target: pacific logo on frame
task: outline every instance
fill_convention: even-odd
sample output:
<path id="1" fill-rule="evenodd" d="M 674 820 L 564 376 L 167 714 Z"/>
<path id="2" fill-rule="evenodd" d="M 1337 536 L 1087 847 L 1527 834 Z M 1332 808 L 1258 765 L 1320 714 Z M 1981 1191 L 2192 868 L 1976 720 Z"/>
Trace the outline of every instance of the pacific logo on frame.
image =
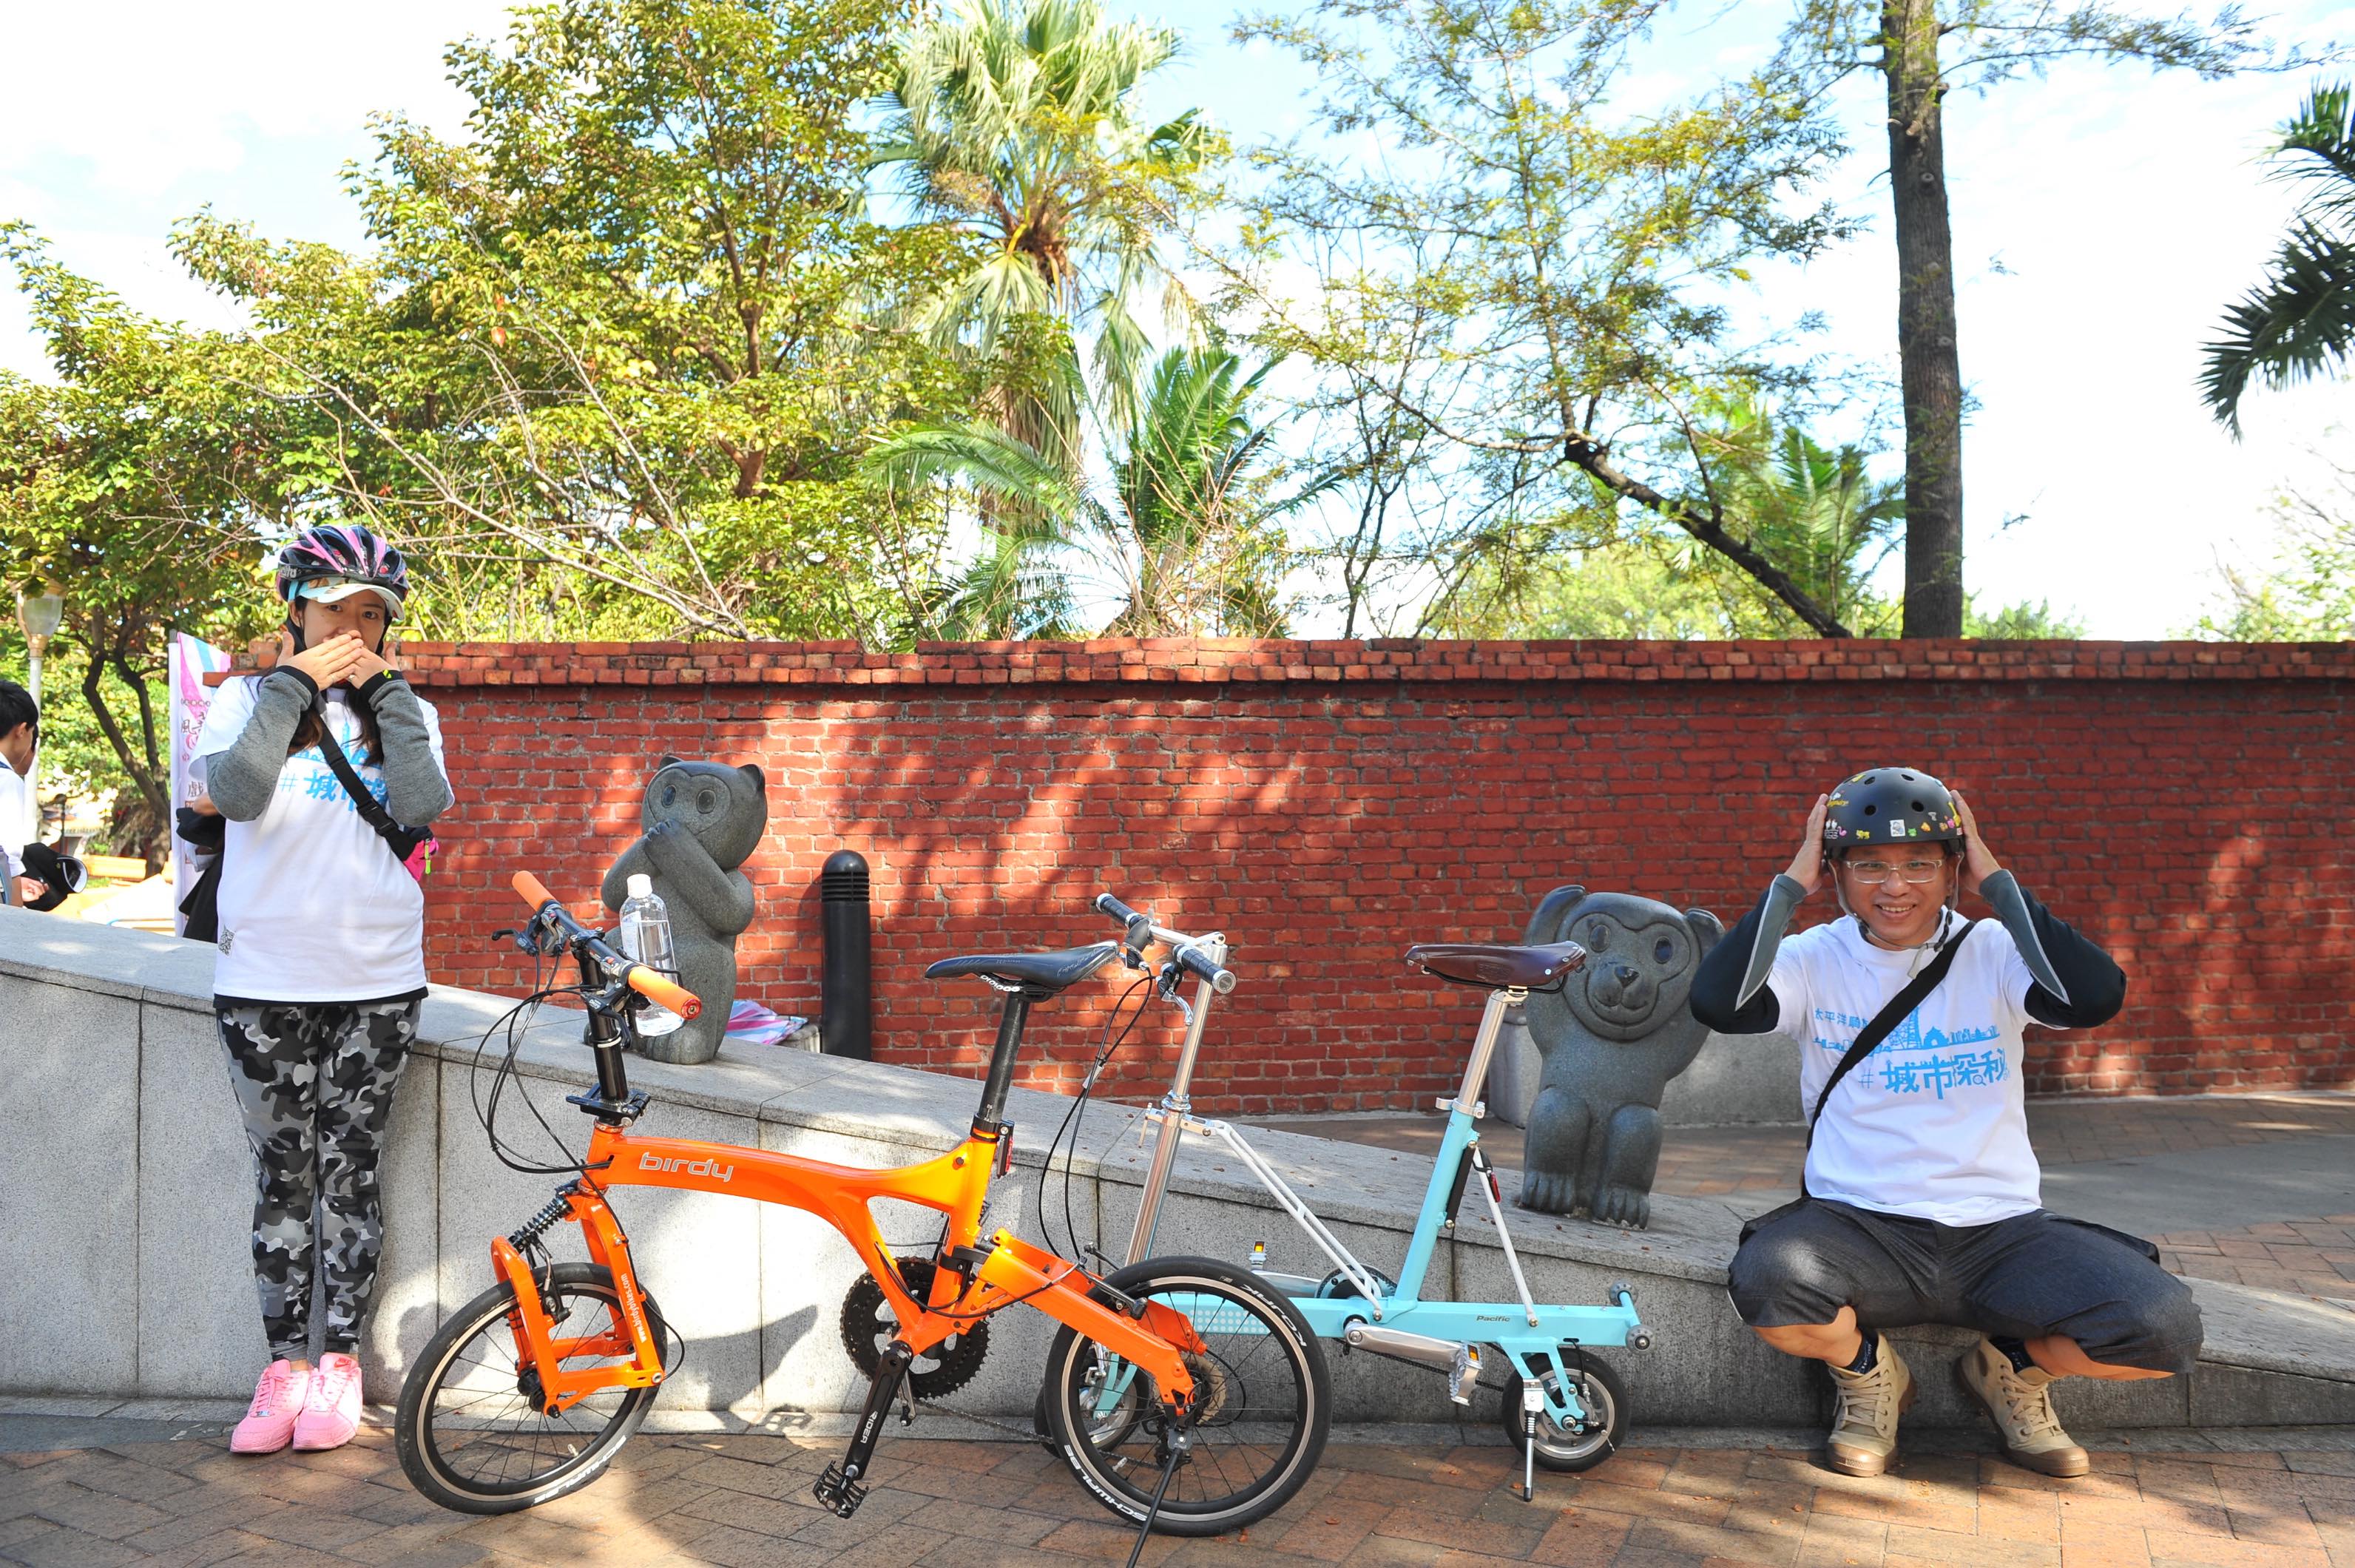
<path id="1" fill-rule="evenodd" d="M 650 1152 L 642 1153 L 639 1168 L 643 1171 L 681 1172 L 687 1174 L 710 1177 L 723 1183 L 731 1182 L 733 1164 L 723 1166 L 709 1157 L 690 1162 L 680 1158 L 667 1158 Z"/>

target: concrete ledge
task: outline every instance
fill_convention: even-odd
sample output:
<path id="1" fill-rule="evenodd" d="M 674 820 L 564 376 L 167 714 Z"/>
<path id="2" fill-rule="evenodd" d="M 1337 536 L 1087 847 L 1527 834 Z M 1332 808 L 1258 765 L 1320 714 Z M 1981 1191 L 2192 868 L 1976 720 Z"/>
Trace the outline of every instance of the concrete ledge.
<path id="1" fill-rule="evenodd" d="M 248 1266 L 250 1165 L 209 1010 L 210 949 L 0 908 L 0 1047 L 32 1083 L 0 1106 L 0 1320 L 37 1330 L 47 1353 L 0 1371 L 0 1393 L 109 1401 L 241 1399 L 266 1359 Z M 747 1424 L 856 1407 L 862 1392 L 838 1342 L 838 1305 L 857 1269 L 847 1247 L 811 1216 L 693 1194 L 639 1189 L 620 1198 L 649 1287 L 692 1348 L 662 1407 Z M 1640 1425 L 1815 1426 L 1826 1411 L 1821 1375 L 1767 1350 L 1736 1323 L 1721 1287 L 1743 1210 L 1722 1201 L 1658 1197 L 1645 1233 L 1509 1210 L 1508 1223 L 1539 1298 L 1598 1303 L 1618 1280 L 1633 1286 L 1657 1349 L 1612 1352 Z M 544 1201 L 556 1179 L 517 1174 L 494 1159 L 474 1114 L 477 1041 L 513 1005 L 502 997 L 437 988 L 424 1009 L 420 1049 L 397 1097 L 384 1176 L 389 1241 L 363 1357 L 381 1399 L 442 1317 L 489 1284 L 488 1243 Z M 791 1051 L 728 1049 L 704 1067 L 634 1062 L 633 1081 L 655 1097 L 645 1127 L 868 1166 L 911 1163 L 953 1144 L 971 1120 L 974 1082 Z M 2090 1428 L 2213 1428 L 2355 1422 L 2355 1317 L 2309 1300 L 2238 1285 L 2194 1281 L 2209 1328 L 2202 1365 L 2188 1381 L 2067 1387 L 2064 1414 Z M 1412 1227 L 1426 1169 L 1412 1155 L 1258 1130 L 1252 1140 L 1365 1260 L 1394 1267 Z M 1273 1267 L 1321 1276 L 1329 1265 L 1219 1149 L 1196 1145 L 1179 1160 L 1158 1249 L 1241 1259 L 1264 1240 Z M 1090 1108 L 1071 1166 L 1069 1208 L 1082 1241 L 1123 1248 L 1146 1161 L 1146 1123 L 1132 1107 Z M 991 1221 L 1066 1248 L 1061 1167 L 1046 1190 L 1050 1236 L 1039 1222 L 1039 1162 L 1069 1100 L 1016 1091 L 1018 1173 L 994 1194 Z M 1384 1360 L 1333 1356 L 1341 1420 L 1453 1424 L 1437 1380 Z M 517 1070 L 554 1127 L 578 1143 L 582 1124 L 560 1095 L 590 1082 L 576 1015 L 546 1008 L 523 1036 Z M 1028 1411 L 1046 1339 L 1046 1319 L 1013 1312 L 997 1320 L 988 1367 L 955 1403 L 978 1413 Z M 1896 1335 L 1923 1385 L 1913 1421 L 1926 1427 L 1973 1424 L 1977 1417 L 1939 1367 L 1968 1343 L 1963 1332 L 1934 1328 Z M 1433 1289 L 1497 1300 L 1511 1292 L 1493 1226 L 1468 1216 L 1434 1262 Z M 501 1131 L 528 1156 L 554 1154 L 519 1105 Z M 924 1215 L 881 1214 L 893 1241 L 924 1239 Z M 1495 1421 L 1492 1398 L 1471 1419 Z"/>

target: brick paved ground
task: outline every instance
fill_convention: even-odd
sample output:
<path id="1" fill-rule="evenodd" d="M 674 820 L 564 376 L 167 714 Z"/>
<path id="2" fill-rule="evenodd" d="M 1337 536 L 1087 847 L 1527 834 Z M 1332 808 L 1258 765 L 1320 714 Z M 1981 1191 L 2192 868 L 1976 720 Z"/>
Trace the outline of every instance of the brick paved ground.
<path id="1" fill-rule="evenodd" d="M 2264 1094 L 2173 1098 L 2030 1100 L 2027 1107 L 2031 1139 L 2045 1166 L 2274 1142 L 2287 1139 L 2355 1136 L 2355 1094 Z M 2157 1236 L 2165 1266 L 2177 1273 L 2342 1300 L 2355 1299 L 2355 1216 L 2337 1214 L 2220 1232 L 2183 1232 Z M 1668 1128 L 1655 1185 L 1657 1192 L 1698 1198 L 1795 1191 L 1805 1136 L 1797 1126 Z M 1434 1115 L 1268 1120 L 1261 1125 L 1405 1149 L 1435 1150 L 1444 1119 Z M 1481 1125 L 1482 1143 L 1497 1164 L 1518 1169 L 1522 1151 L 1520 1130 L 1493 1120 Z"/>
<path id="2" fill-rule="evenodd" d="M 2060 1165 L 2146 1155 L 2159 1149 L 2181 1152 L 2307 1137 L 2355 1136 L 2355 1093 L 2255 1093 L 2219 1096 L 2031 1100 L 2026 1105 L 2031 1139 L 2042 1164 Z M 1668 1128 L 1654 1190 L 1688 1196 L 1721 1196 L 1736 1191 L 1795 1189 L 1805 1136 L 1796 1125 Z M 1436 1115 L 1252 1119 L 1251 1124 L 1401 1149 L 1436 1150 L 1444 1119 Z M 1518 1169 L 1522 1153 L 1521 1131 L 1494 1119 L 1481 1124 L 1482 1143 L 1497 1164 Z"/>
<path id="3" fill-rule="evenodd" d="M 1248 1567 L 1326 1562 L 1470 1568 L 1506 1563 L 1676 1568 L 1692 1564 L 1861 1565 L 1883 1568 L 2222 1564 L 2243 1568 L 2355 1568 L 2355 1457 L 2342 1432 L 2316 1432 L 2339 1447 L 2249 1453 L 2100 1453 L 2094 1476 L 2058 1483 L 1974 1454 L 1923 1454 L 1873 1481 L 1836 1477 L 1795 1452 L 1712 1448 L 1629 1449 L 1584 1477 L 1542 1477 L 1533 1505 L 1507 1488 L 1518 1478 L 1504 1448 L 1424 1449 L 1337 1445 L 1300 1498 L 1241 1538 L 1150 1543 L 1146 1563 Z M 372 1429 L 345 1451 L 236 1459 L 219 1440 L 0 1456 L 0 1556 L 26 1563 L 542 1564 L 578 1568 L 650 1564 L 1043 1565 L 1123 1561 L 1130 1541 L 1044 1451 L 1023 1444 L 888 1441 L 874 1492 L 852 1522 L 818 1511 L 808 1485 L 837 1444 L 763 1436 L 640 1437 L 588 1491 L 524 1514 L 487 1520 L 444 1513 L 407 1488 L 385 1433 Z"/>
<path id="4" fill-rule="evenodd" d="M 2174 1273 L 2317 1296 L 2343 1302 L 2355 1300 L 2355 1214 L 2337 1214 L 2317 1220 L 2256 1223 L 2235 1231 L 2172 1232 L 2156 1237 L 2164 1264 Z"/>

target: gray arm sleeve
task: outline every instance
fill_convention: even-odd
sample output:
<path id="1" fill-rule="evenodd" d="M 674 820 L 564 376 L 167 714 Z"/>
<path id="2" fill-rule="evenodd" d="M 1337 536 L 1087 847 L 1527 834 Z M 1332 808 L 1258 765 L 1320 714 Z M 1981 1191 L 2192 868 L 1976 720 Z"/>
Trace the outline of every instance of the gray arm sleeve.
<path id="1" fill-rule="evenodd" d="M 2042 941 L 2022 890 L 2010 871 L 2005 869 L 1984 879 L 1978 895 L 1994 909 L 2002 925 L 2011 935 L 2033 978 L 2065 1007 L 2070 1003 L 2070 993 L 2061 979 Z"/>
<path id="2" fill-rule="evenodd" d="M 1736 1000 L 1737 1007 L 1747 1003 L 1768 982 L 1780 941 L 1794 913 L 1807 895 L 1805 887 L 1788 875 L 1776 875 L 1762 905 Z"/>
<path id="3" fill-rule="evenodd" d="M 1777 875 L 1765 895 L 1702 958 L 1690 983 L 1688 999 L 1691 1014 L 1715 1031 L 1730 1034 L 1765 1034 L 1781 1027 L 1781 1001 L 1768 985 L 1781 936 L 1806 892 L 1803 886 L 1786 875 Z"/>
<path id="4" fill-rule="evenodd" d="M 370 682 L 367 696 L 376 715 L 386 754 L 381 763 L 387 787 L 386 810 L 400 824 L 413 827 L 426 827 L 453 804 L 453 794 L 432 753 L 429 732 L 416 695 L 405 681 L 388 678 Z"/>
<path id="5" fill-rule="evenodd" d="M 275 792 L 296 726 L 317 695 L 315 686 L 298 670 L 274 669 L 259 680 L 254 709 L 240 736 L 226 750 L 208 754 L 204 759 L 208 792 L 224 817 L 237 821 L 254 821 L 263 814 Z"/>

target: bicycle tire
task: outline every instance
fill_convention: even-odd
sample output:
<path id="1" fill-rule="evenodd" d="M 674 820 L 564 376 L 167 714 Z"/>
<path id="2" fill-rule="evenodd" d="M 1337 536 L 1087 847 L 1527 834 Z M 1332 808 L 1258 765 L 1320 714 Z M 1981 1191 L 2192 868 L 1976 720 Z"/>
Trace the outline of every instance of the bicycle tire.
<path id="1" fill-rule="evenodd" d="M 455 1312 L 428 1343 L 404 1382 L 395 1421 L 396 1447 L 402 1468 L 421 1496 L 455 1512 L 493 1515 L 517 1511 L 568 1495 L 594 1480 L 642 1423 L 659 1390 L 650 1386 L 600 1392 L 553 1419 L 538 1414 L 522 1385 L 534 1375 L 518 1361 L 507 1317 L 515 1307 L 514 1286 L 503 1280 Z M 592 1330 L 578 1316 L 586 1307 L 618 1322 L 619 1297 L 609 1270 L 598 1265 L 567 1262 L 539 1275 L 544 1308 L 570 1338 Z M 555 1464 L 509 1478 L 508 1464 L 527 1446 L 534 1462 L 553 1437 Z M 666 1347 L 666 1329 L 656 1303 L 645 1296 L 643 1305 L 655 1344 Z M 495 1359 L 504 1349 L 505 1363 L 461 1354 L 480 1339 Z M 495 1453 L 502 1456 L 496 1478 L 480 1473 Z M 483 1450 L 472 1463 L 457 1462 L 469 1447 Z M 496 1424 L 513 1410 L 512 1427 Z M 590 1414 L 576 1424 L 575 1411 Z"/>
<path id="2" fill-rule="evenodd" d="M 1188 1356 L 1204 1411 L 1190 1434 L 1194 1448 L 1172 1477 L 1153 1529 L 1159 1534 L 1213 1536 L 1249 1526 L 1284 1506 L 1313 1473 L 1328 1436 L 1333 1403 L 1323 1351 L 1305 1319 L 1287 1299 L 1247 1270 L 1200 1256 L 1147 1259 L 1105 1276 L 1105 1283 L 1137 1299 L 1182 1298 L 1209 1351 Z M 1147 1518 L 1160 1470 L 1156 1446 L 1167 1424 L 1150 1378 L 1067 1326 L 1057 1333 L 1049 1352 L 1047 1412 L 1054 1446 L 1079 1481 L 1107 1509 L 1135 1525 Z M 1117 1398 L 1135 1403 L 1134 1420 L 1109 1420 L 1098 1398 L 1124 1367 L 1128 1376 Z"/>
<path id="3" fill-rule="evenodd" d="M 1554 1421 L 1550 1412 L 1542 1411 L 1538 1415 L 1535 1458 L 1539 1467 L 1556 1473 L 1578 1473 L 1593 1467 L 1613 1455 L 1625 1436 L 1629 1407 L 1623 1383 L 1607 1364 L 1589 1354 L 1572 1359 L 1557 1350 L 1554 1368 L 1541 1375 L 1540 1381 L 1550 1384 L 1565 1377 L 1571 1379 L 1580 1403 L 1593 1419 L 1582 1431 L 1569 1431 Z M 1506 1387 L 1502 1421 L 1508 1435 L 1517 1451 L 1529 1445 L 1523 1425 L 1518 1379 Z M 1508 1368 L 1512 1363 L 1499 1352 L 1499 1358 Z"/>

